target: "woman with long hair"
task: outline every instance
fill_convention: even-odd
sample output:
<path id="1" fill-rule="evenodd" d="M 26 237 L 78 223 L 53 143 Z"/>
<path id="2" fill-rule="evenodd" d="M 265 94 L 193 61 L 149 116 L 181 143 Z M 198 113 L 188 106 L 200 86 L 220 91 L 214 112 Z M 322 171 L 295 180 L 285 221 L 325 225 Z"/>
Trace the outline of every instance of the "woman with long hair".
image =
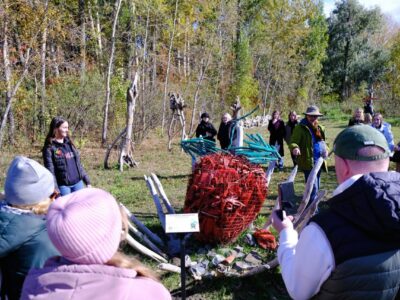
<path id="1" fill-rule="evenodd" d="M 55 183 L 62 196 L 81 189 L 84 188 L 84 183 L 90 188 L 90 180 L 81 163 L 79 153 L 74 144 L 69 136 L 69 130 L 68 123 L 64 118 L 57 116 L 52 119 L 48 133 L 42 151 L 44 163 L 45 167 L 52 173 L 55 179 Z"/>
<path id="2" fill-rule="evenodd" d="M 281 157 L 281 158 L 278 163 L 278 166 L 281 171 L 283 169 L 284 161 L 283 163 L 284 152 L 283 141 L 285 137 L 286 133 L 285 125 L 283 121 L 280 116 L 280 112 L 278 111 L 274 111 L 272 115 L 272 119 L 269 121 L 268 128 L 269 133 L 270 131 L 270 135 L 269 144 L 272 146 L 279 147 L 279 153 Z"/>
<path id="3" fill-rule="evenodd" d="M 358 125 L 360 124 L 364 124 L 364 112 L 362 108 L 356 108 L 351 119 L 349 121 L 348 126 Z"/>
<path id="4" fill-rule="evenodd" d="M 120 243 L 125 237 L 128 230 L 126 216 L 122 211 L 113 196 L 107 192 L 100 189 L 90 188 L 81 190 L 57 199 L 50 207 L 47 217 L 47 228 L 50 239 L 62 255 L 48 260 L 42 269 L 31 270 L 25 281 L 21 299 L 85 299 L 109 300 L 130 299 L 134 300 L 151 299 L 162 300 L 171 299 L 170 294 L 162 284 L 158 282 L 157 277 L 154 273 L 138 261 L 127 256 L 118 251 Z"/>
<path id="5" fill-rule="evenodd" d="M 371 125 L 373 127 L 381 132 L 385 137 L 388 143 L 389 147 L 389 148 L 393 153 L 395 146 L 394 141 L 393 134 L 391 130 L 391 125 L 388 123 L 384 121 L 383 116 L 381 113 L 375 113 L 373 117 L 373 121 Z"/>

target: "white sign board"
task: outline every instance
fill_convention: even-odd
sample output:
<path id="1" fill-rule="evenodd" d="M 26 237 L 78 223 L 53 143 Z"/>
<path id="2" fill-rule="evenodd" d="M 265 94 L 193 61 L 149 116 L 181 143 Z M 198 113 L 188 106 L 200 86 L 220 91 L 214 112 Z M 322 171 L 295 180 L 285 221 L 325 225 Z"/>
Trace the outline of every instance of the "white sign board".
<path id="1" fill-rule="evenodd" d="M 166 233 L 181 233 L 198 232 L 200 231 L 198 214 L 196 213 L 188 213 L 186 214 L 166 214 L 165 217 L 166 225 L 165 229 Z"/>

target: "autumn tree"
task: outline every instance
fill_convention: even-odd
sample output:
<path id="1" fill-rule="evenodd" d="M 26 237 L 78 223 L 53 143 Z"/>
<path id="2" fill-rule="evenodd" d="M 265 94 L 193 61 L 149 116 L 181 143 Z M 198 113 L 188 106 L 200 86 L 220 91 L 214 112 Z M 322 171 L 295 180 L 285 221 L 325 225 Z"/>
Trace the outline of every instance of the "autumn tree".
<path id="1" fill-rule="evenodd" d="M 368 9 L 364 8 L 357 0 L 341 0 L 333 11 L 328 21 L 329 25 L 329 42 L 327 52 L 327 59 L 324 65 L 324 69 L 325 83 L 331 87 L 333 91 L 339 94 L 342 100 L 347 98 L 365 81 L 370 87 L 384 74 L 387 57 L 386 52 L 382 45 L 372 43 L 372 37 L 382 28 L 383 22 L 382 16 L 378 8 Z"/>

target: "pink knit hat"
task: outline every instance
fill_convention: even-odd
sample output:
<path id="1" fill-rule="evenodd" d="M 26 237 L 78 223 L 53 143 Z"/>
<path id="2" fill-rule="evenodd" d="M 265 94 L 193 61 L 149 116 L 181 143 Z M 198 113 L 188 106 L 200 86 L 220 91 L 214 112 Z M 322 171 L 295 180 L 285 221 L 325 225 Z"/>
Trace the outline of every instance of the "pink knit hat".
<path id="1" fill-rule="evenodd" d="M 90 188 L 86 188 L 60 198 L 53 202 L 49 209 L 47 216 L 47 228 L 50 239 L 63 257 L 73 262 L 81 264 L 104 264 L 117 252 L 121 237 L 122 225 L 121 215 L 119 207 L 116 201 L 111 194 L 100 189 Z"/>

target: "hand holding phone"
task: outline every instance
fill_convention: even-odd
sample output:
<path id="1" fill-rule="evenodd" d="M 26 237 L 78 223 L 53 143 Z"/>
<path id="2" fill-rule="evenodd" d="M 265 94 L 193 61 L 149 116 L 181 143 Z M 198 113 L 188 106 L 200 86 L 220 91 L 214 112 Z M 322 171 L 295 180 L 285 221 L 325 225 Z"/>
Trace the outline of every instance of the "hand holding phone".
<path id="1" fill-rule="evenodd" d="M 286 216 L 286 214 L 285 210 L 281 209 L 277 210 L 276 209 L 276 213 L 278 217 L 282 222 L 283 220 Z"/>
<path id="2" fill-rule="evenodd" d="M 279 209 L 276 210 L 277 215 L 282 222 L 285 217 L 286 217 L 286 213 L 284 209 L 283 208 L 283 201 L 282 197 L 283 197 L 282 189 L 282 185 L 280 184 L 278 184 L 278 197 Z"/>

